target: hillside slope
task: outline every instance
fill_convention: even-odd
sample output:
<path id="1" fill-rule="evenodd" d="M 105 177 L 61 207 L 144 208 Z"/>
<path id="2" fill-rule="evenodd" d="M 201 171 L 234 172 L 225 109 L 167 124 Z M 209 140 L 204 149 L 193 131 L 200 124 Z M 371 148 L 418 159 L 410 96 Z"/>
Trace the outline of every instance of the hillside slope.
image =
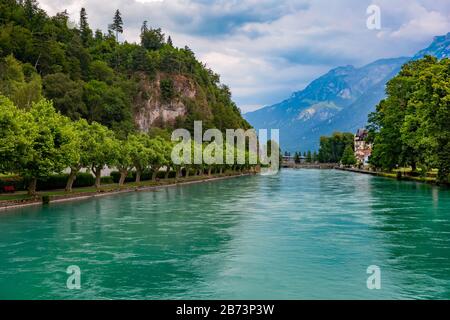
<path id="1" fill-rule="evenodd" d="M 0 7 L 0 93 L 9 97 L 19 106 L 25 108 L 42 97 L 52 99 L 57 110 L 73 119 L 84 118 L 104 124 L 123 135 L 136 130 L 148 131 L 158 127 L 168 129 L 178 127 L 192 129 L 194 120 L 203 120 L 205 128 L 250 128 L 249 124 L 242 118 L 240 111 L 232 100 L 229 88 L 220 83 L 220 77 L 199 61 L 188 47 L 182 48 L 174 47 L 171 39 L 162 33 L 161 29 L 148 27 L 144 22 L 141 33 L 141 43 L 118 42 L 113 27 L 106 33 L 90 30 L 87 13 L 82 10 L 77 28 L 70 27 L 69 18 L 65 11 L 51 17 L 39 8 L 36 1 L 25 1 L 21 4 L 14 0 L 1 0 Z"/>

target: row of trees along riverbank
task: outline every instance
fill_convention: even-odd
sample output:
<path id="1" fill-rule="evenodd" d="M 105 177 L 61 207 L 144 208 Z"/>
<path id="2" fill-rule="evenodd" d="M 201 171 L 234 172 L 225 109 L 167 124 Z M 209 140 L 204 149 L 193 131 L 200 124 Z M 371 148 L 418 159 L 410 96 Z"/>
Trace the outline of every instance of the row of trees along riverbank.
<path id="1" fill-rule="evenodd" d="M 173 142 L 160 136 L 153 137 L 144 133 L 131 133 L 125 138 L 118 137 L 113 131 L 102 125 L 95 122 L 89 123 L 83 119 L 73 121 L 57 112 L 50 101 L 43 100 L 32 105 L 28 111 L 18 108 L 7 98 L 0 96 L 0 160 L 0 173 L 16 173 L 28 181 L 28 189 L 30 196 L 35 194 L 38 179 L 43 180 L 70 167 L 70 172 L 65 190 L 70 192 L 76 177 L 82 168 L 90 168 L 95 176 L 95 188 L 100 188 L 102 171 L 106 166 L 117 168 L 121 174 L 119 184 L 123 185 L 130 171 L 134 169 L 136 173 L 136 182 L 140 182 L 142 172 L 150 168 L 153 173 L 152 179 L 155 180 L 160 169 L 165 167 L 168 175 L 172 167 L 176 173 L 176 177 L 180 177 L 183 167 L 188 173 L 193 169 L 199 172 L 217 170 L 221 173 L 225 168 L 240 171 L 250 169 L 250 153 L 245 151 L 245 164 L 212 165 L 173 164 L 172 159 Z M 241 153 L 234 147 L 225 145 L 224 158 L 228 152 L 233 152 L 236 160 Z M 203 152 L 204 145 L 192 144 L 191 152 L 196 148 Z"/>
<path id="2" fill-rule="evenodd" d="M 317 162 L 322 163 L 328 164 L 332 163 L 337 164 L 342 164 L 348 166 L 356 165 L 357 161 L 354 154 L 354 133 L 346 133 L 336 132 L 329 136 L 322 136 L 320 139 L 320 147 L 319 151 L 317 155 Z"/>
<path id="3" fill-rule="evenodd" d="M 318 161 L 318 155 L 316 151 L 312 152 L 310 150 L 306 152 L 303 152 L 303 156 L 304 162 L 309 163 L 314 163 Z M 298 164 L 303 162 L 302 159 L 302 153 L 299 151 L 294 153 L 294 162 Z"/>
<path id="4" fill-rule="evenodd" d="M 354 135 L 351 133 L 334 132 L 332 136 L 322 136 L 320 140 L 320 147 L 319 152 L 313 151 L 315 152 L 308 151 L 303 153 L 303 160 L 301 152 L 295 152 L 293 159 L 296 164 L 306 163 L 307 164 L 315 164 L 319 163 L 324 164 L 342 164 L 347 166 L 354 165 L 357 163 L 354 153 Z M 291 154 L 285 153 L 285 157 Z"/>

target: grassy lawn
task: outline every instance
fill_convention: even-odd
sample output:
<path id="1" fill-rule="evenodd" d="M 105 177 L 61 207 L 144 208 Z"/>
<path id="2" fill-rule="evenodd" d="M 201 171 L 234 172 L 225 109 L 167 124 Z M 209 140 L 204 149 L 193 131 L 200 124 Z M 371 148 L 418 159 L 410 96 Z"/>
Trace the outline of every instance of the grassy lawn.
<path id="1" fill-rule="evenodd" d="M 436 177 L 438 173 L 438 169 L 432 169 L 428 171 L 426 175 L 428 177 L 419 177 L 409 176 L 409 178 L 418 178 L 421 180 L 427 180 L 436 178 Z M 395 169 L 394 168 L 393 173 L 397 174 L 396 173 L 400 172 L 404 174 L 411 174 L 412 172 L 412 168 L 410 167 L 406 167 L 408 168 L 403 168 Z M 422 169 L 418 167 L 416 173 L 421 173 L 422 171 Z"/>
<path id="2" fill-rule="evenodd" d="M 402 173 L 401 180 L 408 181 L 414 181 L 424 183 L 428 183 L 433 184 L 437 183 L 437 176 L 438 170 L 434 169 L 427 172 L 427 176 L 426 177 L 414 175 L 411 174 L 412 172 L 411 168 L 401 168 L 390 171 L 392 172 L 372 171 L 367 171 L 367 173 L 378 176 L 393 179 L 399 179 L 398 174 L 399 172 Z"/>
<path id="3" fill-rule="evenodd" d="M 98 192 L 102 193 L 114 191 L 127 190 L 140 187 L 152 187 L 169 185 L 177 183 L 190 182 L 202 180 L 206 180 L 209 178 L 215 178 L 228 176 L 231 174 L 221 174 L 223 175 L 216 174 L 209 177 L 207 175 L 201 176 L 192 176 L 187 178 L 173 179 L 165 179 L 158 181 L 144 181 L 140 183 L 126 183 L 122 188 L 117 184 L 102 185 Z M 45 196 L 55 197 L 71 195 L 80 195 L 92 193 L 96 193 L 97 189 L 94 187 L 85 187 L 81 188 L 74 188 L 72 192 L 70 193 L 62 189 L 58 190 L 42 191 L 38 192 L 37 197 L 39 198 Z M 27 195 L 27 191 L 18 191 L 11 194 L 0 194 L 0 201 L 30 200 L 34 197 Z"/>
<path id="4" fill-rule="evenodd" d="M 31 198 L 25 193 L 27 192 L 17 192 L 13 194 L 0 194 L 0 201 L 5 201 L 22 200 L 26 200 Z"/>
<path id="5" fill-rule="evenodd" d="M 394 172 L 383 172 L 379 174 L 381 176 L 391 178 L 397 178 L 397 173 L 399 172 L 403 173 L 402 178 L 404 180 L 423 182 L 430 183 L 434 183 L 436 182 L 437 170 L 434 169 L 428 172 L 426 177 L 408 175 L 404 175 L 412 172 L 412 168 L 401 168 L 397 169 L 392 171 Z M 418 169 L 418 172 L 420 172 L 420 169 Z"/>

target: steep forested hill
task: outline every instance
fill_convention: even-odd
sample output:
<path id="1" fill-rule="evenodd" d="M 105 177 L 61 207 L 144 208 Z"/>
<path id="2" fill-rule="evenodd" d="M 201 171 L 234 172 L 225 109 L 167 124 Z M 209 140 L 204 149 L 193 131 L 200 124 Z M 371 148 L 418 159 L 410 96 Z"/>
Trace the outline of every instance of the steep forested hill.
<path id="1" fill-rule="evenodd" d="M 111 11 L 111 24 L 107 33 L 89 28 L 88 14 L 83 8 L 76 26 L 72 26 L 66 11 L 51 17 L 40 8 L 36 0 L 0 0 L 0 94 L 6 95 L 18 106 L 26 108 L 42 97 L 52 99 L 56 108 L 73 119 L 84 118 L 102 123 L 122 134 L 136 130 L 148 131 L 157 128 L 169 129 L 175 127 L 192 128 L 193 120 L 204 120 L 204 127 L 229 128 L 249 128 L 249 124 L 242 118 L 239 110 L 232 100 L 230 90 L 220 83 L 219 76 L 199 62 L 190 48 L 176 48 L 168 37 L 158 28 L 152 28 L 144 21 L 141 32 L 141 43 L 120 43 L 116 38 L 124 30 L 120 12 Z"/>

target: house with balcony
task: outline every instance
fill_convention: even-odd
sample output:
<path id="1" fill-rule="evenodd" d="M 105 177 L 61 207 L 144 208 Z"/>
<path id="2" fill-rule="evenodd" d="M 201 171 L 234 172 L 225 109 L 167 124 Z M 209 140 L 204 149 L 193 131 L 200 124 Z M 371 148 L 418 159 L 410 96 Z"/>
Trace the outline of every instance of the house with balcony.
<path id="1" fill-rule="evenodd" d="M 365 129 L 358 129 L 357 134 L 356 132 L 354 140 L 355 152 L 355 156 L 357 160 L 358 164 L 358 166 L 362 166 L 365 167 L 369 165 L 369 159 L 372 153 L 372 144 L 368 143 L 367 141 L 368 135 L 368 131 Z"/>

